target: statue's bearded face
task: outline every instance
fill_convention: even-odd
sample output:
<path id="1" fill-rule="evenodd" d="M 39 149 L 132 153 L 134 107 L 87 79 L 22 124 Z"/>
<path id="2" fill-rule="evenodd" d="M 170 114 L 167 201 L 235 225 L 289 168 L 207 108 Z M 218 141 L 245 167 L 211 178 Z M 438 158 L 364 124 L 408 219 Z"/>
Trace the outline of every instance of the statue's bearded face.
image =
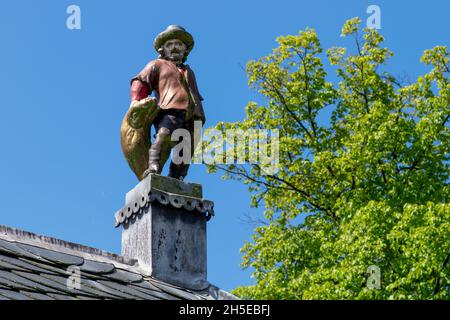
<path id="1" fill-rule="evenodd" d="M 166 41 L 163 46 L 163 49 L 164 57 L 169 60 L 176 62 L 182 62 L 187 50 L 187 46 L 181 41 L 177 39 L 173 39 Z"/>

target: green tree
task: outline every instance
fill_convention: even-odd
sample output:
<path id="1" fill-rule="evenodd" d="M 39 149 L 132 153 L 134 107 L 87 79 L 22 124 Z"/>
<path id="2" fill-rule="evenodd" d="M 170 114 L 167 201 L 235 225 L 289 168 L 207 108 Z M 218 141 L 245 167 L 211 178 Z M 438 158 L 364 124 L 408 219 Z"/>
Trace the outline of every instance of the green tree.
<path id="1" fill-rule="evenodd" d="M 355 18 L 345 22 L 341 36 L 355 38 L 354 54 L 339 46 L 326 51 L 329 62 L 337 71 L 339 82 L 335 84 L 328 82 L 322 59 L 322 48 L 314 30 L 307 29 L 294 36 L 284 36 L 277 39 L 279 46 L 269 55 L 247 65 L 249 82 L 264 98 L 264 106 L 251 101 L 246 108 L 246 118 L 242 122 L 217 124 L 216 129 L 222 132 L 228 130 L 279 129 L 279 153 L 280 171 L 268 174 L 259 164 L 217 164 L 207 167 L 211 172 L 224 171 L 223 179 L 236 179 L 248 184 L 253 206 L 264 206 L 264 222 L 256 228 L 251 242 L 246 243 L 242 250 L 244 255 L 243 268 L 254 268 L 255 286 L 237 288 L 234 293 L 242 298 L 257 299 L 448 299 L 450 295 L 450 238 L 449 165 L 450 131 L 447 123 L 450 113 L 449 54 L 446 47 L 440 46 L 425 51 L 421 61 L 432 69 L 413 84 L 403 85 L 382 69 L 393 52 L 380 46 L 384 38 L 375 30 L 359 30 L 360 20 Z M 379 266 L 381 274 L 380 289 L 369 289 L 367 283 L 369 278 L 368 269 L 371 265 Z M 329 121 L 320 121 L 320 114 L 331 114 Z M 250 155 L 247 145 L 240 150 Z"/>

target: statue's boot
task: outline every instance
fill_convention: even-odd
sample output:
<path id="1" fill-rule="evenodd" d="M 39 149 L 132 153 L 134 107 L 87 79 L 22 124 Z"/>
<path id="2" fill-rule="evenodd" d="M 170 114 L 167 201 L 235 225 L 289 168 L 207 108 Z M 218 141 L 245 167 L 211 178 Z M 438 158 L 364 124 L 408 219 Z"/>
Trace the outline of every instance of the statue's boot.
<path id="1" fill-rule="evenodd" d="M 186 164 L 182 163 L 178 165 L 176 164 L 172 161 L 169 168 L 169 174 L 168 176 L 176 179 L 183 180 L 187 176 L 189 167 L 190 167 L 190 164 Z"/>
<path id="2" fill-rule="evenodd" d="M 155 136 L 155 141 L 151 146 L 149 152 L 149 168 L 145 171 L 144 176 L 146 176 L 152 173 L 161 174 L 163 167 L 170 155 L 171 147 L 171 134 L 169 128 L 161 127 Z"/>
<path id="3" fill-rule="evenodd" d="M 190 163 L 185 163 L 183 162 L 179 164 L 176 164 L 172 161 L 169 168 L 169 177 L 172 177 L 183 181 L 186 176 L 187 176 L 189 168 L 190 168 Z M 194 142 L 195 142 L 192 131 L 191 134 L 191 145 L 190 143 L 191 149 L 191 158 L 193 157 L 195 148 Z M 183 150 L 181 150 L 181 155 L 182 157 Z"/>

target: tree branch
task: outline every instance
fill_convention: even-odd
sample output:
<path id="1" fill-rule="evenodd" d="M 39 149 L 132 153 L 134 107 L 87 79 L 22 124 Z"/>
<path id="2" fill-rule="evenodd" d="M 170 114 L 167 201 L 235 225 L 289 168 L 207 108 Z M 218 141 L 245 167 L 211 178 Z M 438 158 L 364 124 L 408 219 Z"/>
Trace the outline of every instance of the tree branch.
<path id="1" fill-rule="evenodd" d="M 258 78 L 258 79 L 265 83 L 272 89 L 278 98 L 280 102 L 283 106 L 299 125 L 302 129 L 309 137 L 312 141 L 313 140 L 313 136 L 311 134 L 307 129 L 302 122 L 296 115 L 289 107 L 283 95 L 275 85 L 271 83 L 271 81 L 265 78 L 259 77 Z"/>
<path id="2" fill-rule="evenodd" d="M 439 275 L 442 270 L 444 270 L 448 263 L 450 259 L 450 252 L 446 257 L 443 264 L 442 269 L 438 272 L 437 277 L 435 284 L 435 287 L 433 291 L 433 295 L 436 295 L 440 290 L 440 275 Z"/>
<path id="3" fill-rule="evenodd" d="M 309 93 L 309 78 L 308 74 L 305 60 L 306 56 L 306 49 L 305 52 L 305 57 L 301 57 L 303 56 L 296 50 L 295 50 L 302 63 L 304 70 L 304 75 L 305 79 L 304 84 L 305 82 L 306 99 L 309 122 L 310 122 L 313 132 L 314 136 L 317 141 L 317 132 L 316 128 L 315 123 L 312 116 L 312 110 Z"/>

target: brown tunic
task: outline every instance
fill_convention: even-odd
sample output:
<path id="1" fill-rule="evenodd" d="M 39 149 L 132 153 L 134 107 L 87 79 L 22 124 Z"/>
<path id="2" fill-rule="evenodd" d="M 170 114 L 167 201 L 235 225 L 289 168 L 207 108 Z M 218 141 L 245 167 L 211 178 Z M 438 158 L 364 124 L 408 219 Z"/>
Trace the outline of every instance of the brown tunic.
<path id="1" fill-rule="evenodd" d="M 186 64 L 185 81 L 183 81 L 183 75 L 180 71 L 175 63 L 171 61 L 163 59 L 157 59 L 148 63 L 146 67 L 135 77 L 131 81 L 139 80 L 148 87 L 148 93 L 155 91 L 158 104 L 161 109 L 179 109 L 188 111 L 188 114 L 192 114 L 194 119 L 201 119 L 204 125 L 206 120 L 202 104 L 203 99 L 200 94 L 197 85 L 194 73 L 190 67 Z"/>

